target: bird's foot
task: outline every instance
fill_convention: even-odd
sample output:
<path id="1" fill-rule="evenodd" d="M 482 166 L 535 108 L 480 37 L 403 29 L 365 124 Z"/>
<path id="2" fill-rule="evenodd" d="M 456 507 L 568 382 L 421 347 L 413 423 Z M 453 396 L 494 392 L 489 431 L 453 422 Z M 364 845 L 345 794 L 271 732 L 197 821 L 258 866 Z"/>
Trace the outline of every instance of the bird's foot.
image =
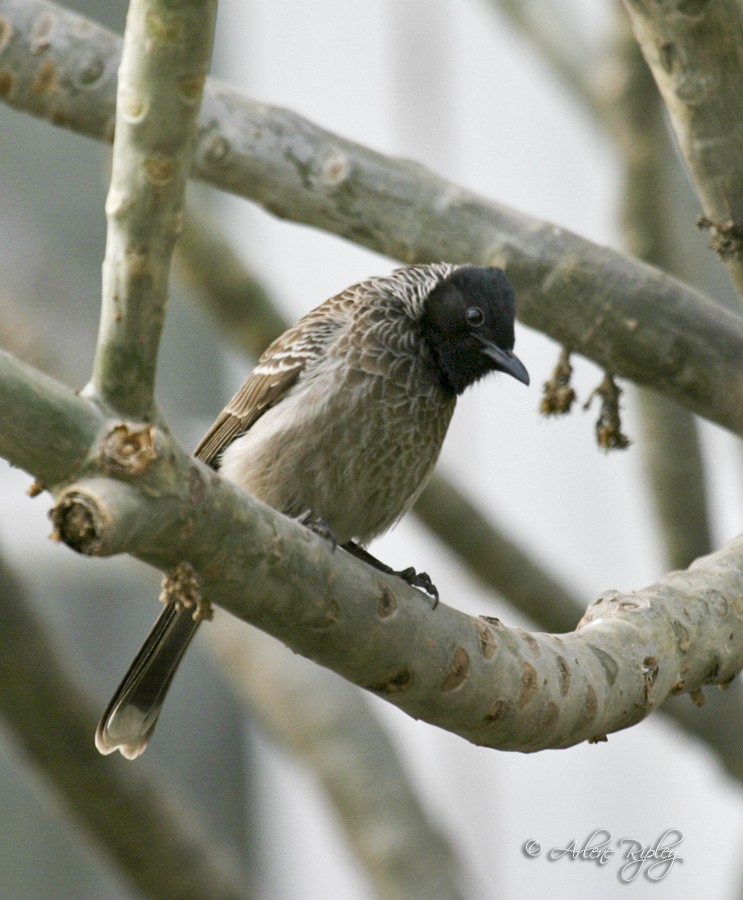
<path id="1" fill-rule="evenodd" d="M 433 599 L 432 608 L 435 609 L 439 602 L 439 592 L 427 572 L 417 572 L 413 567 L 409 567 L 403 570 L 392 572 L 410 585 L 427 593 Z"/>
<path id="2" fill-rule="evenodd" d="M 331 551 L 334 552 L 338 544 L 336 535 L 326 521 L 320 517 L 315 517 L 311 510 L 307 510 L 298 517 L 296 521 L 307 528 L 314 533 L 328 541 L 331 546 Z"/>
<path id="3" fill-rule="evenodd" d="M 362 561 L 385 573 L 397 576 L 411 586 L 421 590 L 428 594 L 433 600 L 432 608 L 435 609 L 439 601 L 439 594 L 429 575 L 424 572 L 419 573 L 412 567 L 398 571 L 380 561 L 362 547 L 353 541 L 348 541 L 342 545 L 343 549 Z"/>

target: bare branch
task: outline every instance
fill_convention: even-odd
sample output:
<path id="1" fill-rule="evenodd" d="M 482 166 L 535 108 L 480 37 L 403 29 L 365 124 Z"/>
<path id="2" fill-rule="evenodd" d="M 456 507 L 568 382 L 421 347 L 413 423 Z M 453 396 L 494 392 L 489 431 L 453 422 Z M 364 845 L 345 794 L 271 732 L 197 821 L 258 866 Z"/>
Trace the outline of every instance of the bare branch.
<path id="1" fill-rule="evenodd" d="M 410 162 L 389 158 L 320 129 L 298 115 L 242 98 L 226 87 L 210 81 L 205 91 L 193 174 L 218 187 L 248 196 L 278 215 L 321 227 L 403 261 L 447 260 L 505 266 L 518 292 L 520 320 L 592 359 L 608 371 L 664 393 L 693 410 L 736 432 L 743 432 L 743 323 L 684 285 L 658 271 L 550 225 L 515 212 L 450 183 Z M 101 28 L 39 0 L 27 4 L 56 17 L 56 27 L 43 51 L 48 61 L 67 68 L 64 83 L 75 82 L 74 61 L 79 55 L 88 60 Z M 14 76 L 5 100 L 22 107 L 39 64 L 19 32 L 13 31 L 2 56 Z M 110 120 L 110 90 L 104 80 L 99 94 L 94 83 L 87 88 L 90 107 L 84 122 L 90 128 L 92 111 L 98 109 L 101 139 Z M 57 113 L 70 128 L 76 125 L 62 90 L 43 105 L 36 96 L 27 109 L 53 119 Z M 0 0 L 0 12 L 10 17 L 16 3 Z"/>
<path id="2" fill-rule="evenodd" d="M 203 596 L 275 636 L 299 652 L 422 719 L 485 746 L 526 751 L 568 746 L 637 723 L 672 693 L 730 680 L 743 666 L 743 537 L 684 572 L 672 573 L 645 591 L 601 597 L 591 608 L 580 630 L 568 635 L 530 635 L 492 620 L 472 618 L 441 603 L 434 611 L 420 593 L 391 576 L 374 571 L 291 520 L 264 506 L 183 453 L 155 426 L 147 427 L 147 439 L 136 437 L 137 454 L 120 434 L 139 435 L 142 426 L 123 422 L 107 429 L 89 457 L 112 478 L 91 475 L 67 486 L 59 493 L 53 515 L 58 537 L 80 552 L 98 556 L 126 551 L 166 572 L 187 559 L 200 577 Z M 34 460 L 47 440 L 40 433 L 27 453 Z M 80 454 L 87 448 L 87 433 L 80 429 Z"/>
<path id="3" fill-rule="evenodd" d="M 13 464 L 33 473 L 44 485 L 52 486 L 72 477 L 81 469 L 103 421 L 101 412 L 55 380 L 0 350 L 0 408 L 3 412 L 3 426 L 0 430 L 0 454 Z"/>
<path id="4" fill-rule="evenodd" d="M 713 3 L 689 4 L 680 0 L 624 0 L 636 37 L 668 109 L 675 134 L 702 201 L 706 220 L 712 232 L 712 244 L 726 264 L 739 295 L 743 299 L 743 164 L 740 150 L 743 138 L 743 70 L 740 64 L 740 49 L 743 44 L 743 12 L 738 0 L 717 0 Z"/>
<path id="5" fill-rule="evenodd" d="M 106 205 L 108 224 L 106 251 L 103 267 L 103 298 L 99 336 L 91 387 L 104 403 L 122 413 L 141 418 L 148 418 L 152 405 L 158 345 L 165 312 L 170 261 L 175 241 L 181 229 L 184 190 L 188 177 L 202 91 L 210 59 L 217 0 L 204 0 L 176 3 L 165 0 L 132 0 L 129 8 L 119 75 L 111 184 Z"/>
<path id="6" fill-rule="evenodd" d="M 685 572 L 670 574 L 652 587 L 627 596 L 616 593 L 600 598 L 590 611 L 583 630 L 563 636 L 531 635 L 487 619 L 474 619 L 440 603 L 434 612 L 418 592 L 367 568 L 341 551 L 334 553 L 323 540 L 169 450 L 155 437 L 159 458 L 137 485 L 107 480 L 104 495 L 97 480 L 76 483 L 62 493 L 54 514 L 61 537 L 81 552 L 129 551 L 164 570 L 187 557 L 201 577 L 203 595 L 275 636 L 299 652 L 390 701 L 412 715 L 485 746 L 525 751 L 568 746 L 636 723 L 672 693 L 730 680 L 743 666 L 743 630 L 739 602 L 743 592 L 743 538 Z M 184 500 L 199 496 L 199 506 L 184 514 Z"/>
<path id="7" fill-rule="evenodd" d="M 669 271 L 673 270 L 671 249 L 679 237 L 674 233 L 675 219 L 667 213 L 664 172 L 675 163 L 658 93 L 647 66 L 631 33 L 625 12 L 618 7 L 615 34 L 604 84 L 603 100 L 607 113 L 606 120 L 620 154 L 623 178 L 621 218 L 623 243 L 628 252 Z M 639 394 L 643 439 L 641 447 L 670 568 L 682 568 L 712 548 L 706 501 L 704 471 L 697 428 L 693 415 L 663 397 L 640 389 Z"/>

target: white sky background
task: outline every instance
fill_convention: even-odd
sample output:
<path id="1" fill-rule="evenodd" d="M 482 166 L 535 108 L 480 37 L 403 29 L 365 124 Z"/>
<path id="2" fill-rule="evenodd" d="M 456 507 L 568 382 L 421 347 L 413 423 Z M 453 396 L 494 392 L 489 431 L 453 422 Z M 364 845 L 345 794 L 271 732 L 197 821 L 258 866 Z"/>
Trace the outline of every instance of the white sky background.
<path id="1" fill-rule="evenodd" d="M 611 145 L 571 101 L 529 47 L 490 12 L 486 0 L 326 0 L 322 3 L 225 0 L 220 4 L 214 73 L 251 97 L 290 108 L 330 130 L 381 151 L 418 160 L 453 181 L 595 241 L 616 246 L 617 173 Z M 526 756 L 479 749 L 375 701 L 374 705 L 396 743 L 413 780 L 440 825 L 460 851 L 472 879 L 470 898 L 531 898 L 549 890 L 551 897 L 727 898 L 737 896 L 741 828 L 740 793 L 705 750 L 681 736 L 656 717 L 601 744 Z M 643 492 L 639 449 L 605 456 L 594 447 L 594 411 L 547 422 L 538 415 L 540 388 L 554 366 L 559 348 L 542 336 L 518 326 L 516 349 L 533 378 L 530 390 L 508 378 L 488 378 L 461 398 L 441 459 L 442 469 L 578 592 L 587 603 L 606 588 L 642 588 L 664 572 L 651 512 Z M 267 858 L 265 898 L 364 900 L 371 895 L 310 777 L 273 745 L 260 741 L 266 826 L 262 839 Z M 288 317 L 295 318 L 355 280 L 389 271 L 396 263 L 331 236 L 274 219 L 244 201 L 226 196 L 219 200 L 232 240 L 278 296 Z M 682 862 L 660 883 L 620 884 L 616 859 L 601 869 L 593 863 L 526 859 L 520 849 L 527 839 L 538 839 L 546 849 L 583 841 L 600 828 L 650 844 L 671 827 L 683 832 Z M 471 612 L 497 615 L 510 625 L 526 625 L 521 615 L 484 593 L 411 518 L 374 546 L 378 556 L 396 566 L 414 565 L 431 573 L 445 602 Z M 742 530 L 740 460 L 732 438 L 711 425 L 704 430 L 707 455 L 716 466 L 711 486 L 716 546 Z M 574 0 L 553 6 L 574 15 L 597 50 L 612 4 Z M 25 503 L 1 537 L 12 551 L 25 515 L 38 542 L 45 512 L 38 504 L 31 511 Z M 584 401 L 603 375 L 591 364 L 576 358 L 575 388 Z M 225 366 L 224 397 L 229 397 L 244 373 L 244 361 L 230 356 Z M 631 389 L 625 393 L 626 431 L 639 438 Z M 9 493 L 25 487 L 26 477 L 2 472 Z M 64 550 L 44 549 L 58 561 Z"/>

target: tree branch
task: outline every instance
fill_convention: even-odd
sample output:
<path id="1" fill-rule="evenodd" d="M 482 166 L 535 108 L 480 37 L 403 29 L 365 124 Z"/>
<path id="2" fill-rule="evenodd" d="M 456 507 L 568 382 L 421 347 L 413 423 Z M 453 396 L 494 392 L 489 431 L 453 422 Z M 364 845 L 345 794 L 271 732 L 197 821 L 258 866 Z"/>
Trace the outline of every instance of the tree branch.
<path id="1" fill-rule="evenodd" d="M 492 512 L 487 516 L 438 471 L 426 487 L 412 512 L 452 550 L 477 578 L 533 620 L 541 630 L 561 633 L 573 630 L 585 610 L 576 596 L 492 521 Z M 200 208 L 198 219 L 188 217 L 176 257 L 201 299 L 214 313 L 230 340 L 253 356 L 257 356 L 287 325 L 276 310 L 266 289 L 249 274 L 235 252 Z M 685 702 L 664 705 L 662 709 L 683 726 L 688 733 L 705 741 L 732 775 L 739 779 L 743 777 L 737 748 L 743 738 L 743 717 L 733 712 L 740 704 L 740 691 L 730 690 L 725 695 L 726 714 L 722 717 L 715 709 L 716 694 L 701 710 Z M 689 555 L 682 561 L 676 558 L 682 553 L 689 553 L 690 543 L 682 540 L 674 556 L 674 568 L 684 568 L 693 557 Z M 687 484 L 675 504 L 696 491 L 695 485 Z M 685 473 L 676 472 L 677 477 L 695 474 L 688 468 Z M 687 466 L 686 458 L 691 452 L 688 447 L 681 463 Z M 220 267 L 212 265 L 215 258 L 220 258 Z M 646 393 L 660 403 L 662 398 Z"/>
<path id="2" fill-rule="evenodd" d="M 739 295 L 743 299 L 743 166 L 740 149 L 743 139 L 743 71 L 740 63 L 740 49 L 743 44 L 743 13 L 737 0 L 719 0 L 713 3 L 688 4 L 679 0 L 624 0 L 635 35 L 665 102 L 679 146 L 697 187 L 712 236 L 711 244 L 725 262 Z"/>
<path id="3" fill-rule="evenodd" d="M 157 353 L 167 298 L 170 258 L 181 227 L 184 193 L 189 171 L 202 91 L 209 65 L 217 0 L 203 0 L 173 3 L 166 0 L 132 0 L 129 7 L 119 75 L 111 183 L 106 205 L 108 228 L 103 271 L 103 297 L 100 328 L 91 388 L 107 406 L 127 415 L 148 419 L 152 406 Z"/>
<path id="4" fill-rule="evenodd" d="M 505 266 L 517 290 L 520 320 L 590 358 L 608 371 L 659 391 L 735 432 L 743 432 L 743 323 L 684 285 L 652 268 L 473 194 L 409 162 L 388 158 L 318 128 L 296 114 L 242 98 L 224 86 L 209 81 L 205 90 L 193 174 L 218 187 L 248 196 L 275 214 L 322 228 L 407 262 L 443 259 Z M 2 56 L 13 77 L 4 98 L 11 104 L 76 128 L 72 91 L 69 104 L 61 89 L 51 98 L 29 97 L 40 59 L 31 55 L 21 32 L 13 31 Z M 89 60 L 102 28 L 39 0 L 26 4 L 55 17 L 56 26 L 43 51 L 62 84 L 80 81 L 74 61 L 80 56 Z M 98 138 L 105 138 L 111 114 L 110 88 L 103 77 L 86 88 L 89 106 L 84 122 L 90 131 L 94 109 L 99 113 Z M 10 19 L 16 0 L 0 0 L 0 11 Z"/>
<path id="5" fill-rule="evenodd" d="M 667 214 L 668 206 L 664 196 L 664 171 L 675 164 L 659 96 L 651 75 L 632 35 L 625 12 L 618 7 L 610 58 L 611 78 L 604 78 L 603 104 L 607 112 L 606 121 L 619 152 L 622 166 L 621 225 L 623 245 L 628 252 L 668 271 L 674 269 L 670 250 L 679 237 L 674 232 L 675 219 Z M 638 394 L 644 440 L 640 444 L 670 568 L 683 568 L 697 557 L 712 550 L 706 500 L 704 470 L 696 422 L 692 414 L 661 396 L 641 389 Z"/>
<path id="6" fill-rule="evenodd" d="M 484 746 L 525 751 L 568 746 L 637 723 L 672 693 L 697 690 L 706 683 L 727 683 L 743 666 L 743 537 L 684 572 L 671 573 L 655 585 L 635 594 L 603 596 L 592 606 L 578 631 L 568 635 L 530 635 L 485 618 L 473 618 L 441 603 L 434 611 L 420 593 L 396 579 L 371 569 L 246 494 L 179 450 L 159 428 L 122 422 L 106 429 L 90 455 L 107 478 L 87 476 L 61 490 L 52 516 L 58 536 L 77 551 L 94 556 L 128 552 L 166 572 L 186 559 L 198 574 L 202 596 L 282 640 L 299 653 L 335 671 L 415 716 Z M 30 436 L 29 459 L 51 451 L 44 435 Z M 80 455 L 88 447 L 86 432 L 80 429 Z"/>
<path id="7" fill-rule="evenodd" d="M 743 592 L 743 539 L 684 573 L 673 573 L 645 592 L 601 598 L 588 614 L 586 631 L 562 636 L 532 636 L 492 621 L 472 618 L 442 604 L 433 612 L 419 593 L 366 568 L 339 551 L 333 554 L 325 542 L 209 473 L 203 473 L 186 457 L 178 460 L 175 473 L 181 497 L 171 482 L 162 493 L 145 476 L 137 485 L 106 481 L 108 496 L 101 496 L 96 481 L 74 484 L 61 495 L 54 516 L 63 539 L 82 552 L 109 552 L 133 548 L 136 556 L 164 570 L 187 558 L 200 575 L 203 595 L 277 637 L 298 652 L 387 699 L 410 714 L 485 746 L 526 751 L 567 746 L 636 723 L 672 693 L 730 680 L 743 665 L 743 630 L 739 602 Z M 175 455 L 167 451 L 152 467 L 172 471 Z M 189 494 L 200 503 L 184 516 L 183 504 Z M 140 514 L 121 517 L 112 513 L 128 507 Z M 80 543 L 76 525 L 85 522 Z M 166 514 L 153 507 L 171 506 Z"/>
<path id="8" fill-rule="evenodd" d="M 58 382 L 29 365 L 18 360 L 6 351 L 0 350 L 0 407 L 3 411 L 3 426 L 0 430 L 0 455 L 13 464 L 33 473 L 45 485 L 56 485 L 75 476 L 82 469 L 89 451 L 104 420 L 102 413 L 94 406 Z"/>

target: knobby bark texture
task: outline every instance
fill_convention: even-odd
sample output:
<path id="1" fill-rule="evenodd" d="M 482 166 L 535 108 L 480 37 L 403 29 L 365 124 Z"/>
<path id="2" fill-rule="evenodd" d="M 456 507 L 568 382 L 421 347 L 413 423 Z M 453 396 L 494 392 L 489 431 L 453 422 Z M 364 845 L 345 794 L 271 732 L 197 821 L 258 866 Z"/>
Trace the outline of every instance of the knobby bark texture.
<path id="1" fill-rule="evenodd" d="M 743 11 L 738 0 L 716 0 L 712 2 L 680 0 L 624 0 L 635 35 L 662 95 L 680 148 L 696 186 L 704 208 L 703 226 L 710 229 L 712 245 L 726 264 L 739 296 L 743 299 L 743 159 L 740 149 L 743 142 L 743 67 L 740 60 L 743 43 Z"/>
<path id="2" fill-rule="evenodd" d="M 449 547 L 487 589 L 495 591 L 536 623 L 540 630 L 562 633 L 573 630 L 585 611 L 585 604 L 523 547 L 516 544 L 493 518 L 492 510 L 486 514 L 460 492 L 444 474 L 436 472 L 412 511 Z M 211 310 L 231 341 L 255 358 L 287 324 L 278 315 L 266 288 L 250 275 L 227 240 L 205 214 L 202 203 L 197 217 L 187 218 L 178 270 Z M 662 708 L 690 734 L 704 741 L 716 754 L 729 773 L 740 780 L 742 774 L 737 748 L 743 738 L 743 718 L 733 712 L 740 707 L 740 691 L 729 691 L 715 704 L 716 694 L 700 709 L 685 701 L 666 705 Z M 253 666 L 241 666 L 245 696 L 264 693 L 260 671 Z M 692 551 L 684 536 L 695 531 L 686 524 L 670 533 L 679 546 L 677 555 Z M 694 485 L 688 485 L 672 500 L 676 509 L 683 502 L 685 514 L 690 518 L 688 493 L 694 493 Z M 685 457 L 692 455 L 684 442 L 683 471 L 674 471 L 677 478 L 697 476 Z M 684 568 L 702 550 L 674 564 L 674 568 Z M 675 425 L 677 415 L 688 415 L 677 408 L 669 425 Z M 220 258 L 220 267 L 212 265 L 213 258 Z M 725 703 L 725 713 L 720 715 L 720 704 Z M 670 463 L 665 459 L 664 478 Z"/>
<path id="3" fill-rule="evenodd" d="M 199 577 L 202 596 L 275 636 L 297 651 L 412 714 L 484 746 L 525 751 L 568 746 L 637 723 L 672 693 L 699 690 L 703 684 L 728 682 L 743 665 L 743 538 L 681 573 L 671 573 L 653 586 L 629 595 L 611 594 L 598 599 L 574 634 L 532 635 L 486 618 L 473 618 L 441 603 L 434 611 L 424 596 L 394 578 L 375 572 L 307 530 L 254 500 L 182 452 L 155 426 L 105 420 L 99 442 L 89 448 L 85 427 L 81 428 L 79 457 L 88 449 L 87 467 L 58 493 L 53 519 L 58 537 L 79 552 L 97 556 L 126 551 L 166 572 L 187 558 Z M 25 366 L 5 360 L 21 381 Z M 46 444 L 45 435 L 28 435 L 31 444 Z M 31 446 L 28 458 L 38 458 L 40 450 Z M 0 357 L 0 385 L 5 368 Z M 70 393 L 72 407 L 81 400 Z"/>
<path id="4" fill-rule="evenodd" d="M 90 389 L 111 409 L 140 418 L 151 417 L 158 345 L 165 314 L 171 256 L 182 222 L 184 197 L 203 88 L 210 61 L 217 0 L 183 3 L 132 0 L 128 13 L 123 53 L 118 73 L 112 176 L 106 206 L 108 224 L 103 273 L 101 323 Z"/>
<path id="5" fill-rule="evenodd" d="M 688 287 L 652 268 L 595 245 L 557 227 L 525 216 L 446 181 L 413 163 L 384 156 L 325 131 L 292 112 L 252 101 L 215 82 L 206 82 L 192 174 L 217 187 L 246 196 L 277 215 L 319 227 L 406 262 L 441 260 L 499 265 L 506 268 L 519 296 L 519 319 L 596 362 L 606 370 L 659 391 L 736 432 L 743 430 L 743 323 Z M 0 0 L 0 13 L 8 24 L 0 64 L 5 102 L 102 139 L 109 135 L 114 96 L 111 70 L 100 65 L 101 77 L 86 84 L 87 109 L 80 122 L 76 119 L 80 90 L 37 93 L 32 89 L 41 62 L 54 71 L 57 85 L 80 83 L 78 59 L 88 60 L 113 47 L 111 35 L 97 26 L 41 0 L 30 0 L 19 13 L 17 0 Z M 29 50 L 28 32 L 34 28 L 33 13 L 54 20 L 43 47 L 43 59 Z"/>
<path id="6" fill-rule="evenodd" d="M 629 253 L 667 271 L 673 271 L 673 246 L 679 242 L 679 224 L 667 212 L 665 172 L 676 164 L 674 150 L 670 144 L 660 98 L 649 70 L 631 33 L 626 14 L 618 8 L 610 56 L 602 78 L 605 119 L 619 152 L 622 169 L 620 220 L 623 245 Z M 669 567 L 682 569 L 698 556 L 708 553 L 712 547 L 706 500 L 704 469 L 696 421 L 693 415 L 661 395 L 640 388 L 638 395 L 643 437 L 641 448 Z"/>

